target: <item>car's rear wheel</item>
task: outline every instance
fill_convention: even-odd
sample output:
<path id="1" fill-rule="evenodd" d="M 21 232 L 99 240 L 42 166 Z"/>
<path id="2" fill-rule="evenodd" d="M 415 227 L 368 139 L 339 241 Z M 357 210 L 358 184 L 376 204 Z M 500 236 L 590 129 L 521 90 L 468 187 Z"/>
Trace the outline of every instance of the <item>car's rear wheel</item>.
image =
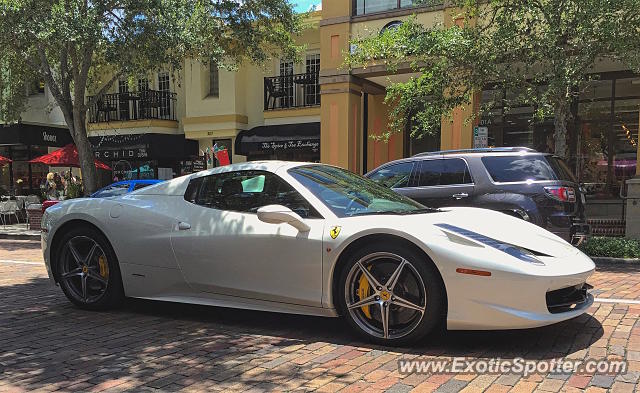
<path id="1" fill-rule="evenodd" d="M 107 240 L 99 231 L 90 227 L 82 227 L 70 231 L 64 234 L 57 252 L 57 274 L 59 283 L 66 297 L 77 306 L 81 308 L 95 310 L 104 310 L 117 306 L 122 302 L 124 295 L 119 267 L 115 254 Z"/>
<path id="2" fill-rule="evenodd" d="M 343 314 L 352 327 L 369 340 L 386 345 L 405 345 L 416 341 L 427 335 L 442 321 L 444 306 L 444 290 L 436 268 L 419 253 L 410 248 L 393 244 L 373 244 L 366 246 L 354 253 L 343 267 L 340 282 L 340 289 L 337 300 Z"/>

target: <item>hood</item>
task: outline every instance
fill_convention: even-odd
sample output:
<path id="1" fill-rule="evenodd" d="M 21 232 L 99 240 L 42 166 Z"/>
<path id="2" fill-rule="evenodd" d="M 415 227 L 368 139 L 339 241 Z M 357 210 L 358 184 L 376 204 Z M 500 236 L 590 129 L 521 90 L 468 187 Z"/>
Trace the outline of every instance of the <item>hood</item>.
<path id="1" fill-rule="evenodd" d="M 402 216 L 388 216 L 388 225 L 393 228 L 400 229 L 419 238 L 423 238 L 429 234 L 447 234 L 446 226 L 452 226 L 479 234 L 504 243 L 534 251 L 534 253 L 553 257 L 562 257 L 576 254 L 577 249 L 556 235 L 534 224 L 509 215 L 491 210 L 466 207 L 454 207 L 450 208 L 443 208 L 440 212 Z M 379 218 L 373 215 L 367 217 L 368 221 L 363 226 L 374 227 L 380 224 Z"/>
<path id="2" fill-rule="evenodd" d="M 537 253 L 555 257 L 561 257 L 576 254 L 576 249 L 564 240 L 548 231 L 534 224 L 496 211 L 474 208 L 446 208 L 442 214 L 433 214 L 430 218 L 431 224 L 447 224 L 480 234 L 493 239 L 533 251 Z"/>

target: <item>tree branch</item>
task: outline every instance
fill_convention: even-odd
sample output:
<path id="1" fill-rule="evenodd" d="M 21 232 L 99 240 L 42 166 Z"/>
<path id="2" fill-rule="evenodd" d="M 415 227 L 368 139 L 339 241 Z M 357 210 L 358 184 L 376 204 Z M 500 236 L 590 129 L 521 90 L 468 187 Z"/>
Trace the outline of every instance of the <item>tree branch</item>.
<path id="1" fill-rule="evenodd" d="M 113 85 L 123 74 L 123 71 L 118 71 L 120 72 L 115 73 L 112 77 L 105 85 L 101 87 L 95 95 L 91 96 L 89 100 L 87 105 L 90 107 L 96 103 Z"/>

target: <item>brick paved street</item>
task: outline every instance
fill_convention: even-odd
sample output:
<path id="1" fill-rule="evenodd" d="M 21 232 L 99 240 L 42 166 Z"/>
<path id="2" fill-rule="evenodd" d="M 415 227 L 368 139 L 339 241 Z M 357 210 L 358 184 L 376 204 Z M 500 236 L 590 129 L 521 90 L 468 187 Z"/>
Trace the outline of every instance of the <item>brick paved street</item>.
<path id="1" fill-rule="evenodd" d="M 0 240 L 0 391 L 204 391 L 217 390 L 232 391 L 315 390 L 325 392 L 385 391 L 398 392 L 416 391 L 515 392 L 548 391 L 630 392 L 637 388 L 640 375 L 640 305 L 632 302 L 640 300 L 640 268 L 620 267 L 601 269 L 591 281 L 600 299 L 626 299 L 626 304 L 615 300 L 610 303 L 597 302 L 585 316 L 554 326 L 524 331 L 500 332 L 456 332 L 438 333 L 414 348 L 382 348 L 358 341 L 340 320 L 233 310 L 135 300 L 129 300 L 121 310 L 103 313 L 81 311 L 71 306 L 59 289 L 49 285 L 37 242 Z M 546 359 L 562 357 L 581 359 L 626 358 L 630 369 L 623 375 L 598 375 L 542 374 L 524 378 L 517 375 L 401 375 L 397 369 L 398 358 L 446 358 L 453 356 Z"/>

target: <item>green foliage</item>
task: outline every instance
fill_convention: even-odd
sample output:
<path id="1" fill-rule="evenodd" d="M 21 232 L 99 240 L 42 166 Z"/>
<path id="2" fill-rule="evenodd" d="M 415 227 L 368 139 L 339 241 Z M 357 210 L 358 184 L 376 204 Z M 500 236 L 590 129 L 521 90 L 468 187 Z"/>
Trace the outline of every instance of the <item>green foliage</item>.
<path id="1" fill-rule="evenodd" d="M 640 258 L 640 241 L 631 239 L 619 238 L 594 237 L 583 243 L 579 248 L 586 254 L 592 257 L 630 258 Z"/>
<path id="2" fill-rule="evenodd" d="M 62 112 L 78 150 L 87 192 L 94 191 L 96 174 L 86 131 L 86 112 L 119 78 L 143 76 L 157 70 L 178 71 L 189 57 L 206 63 L 212 61 L 232 68 L 244 61 L 261 63 L 274 56 L 296 57 L 299 49 L 291 36 L 299 31 L 300 20 L 287 0 L 92 0 L 0 0 L 0 119 L 5 122 L 17 120 L 25 102 L 26 85 L 34 79 L 43 79 Z"/>
<path id="3" fill-rule="evenodd" d="M 82 182 L 74 176 L 67 174 L 65 176 L 65 199 L 72 199 L 79 198 L 83 196 L 83 189 Z"/>
<path id="4" fill-rule="evenodd" d="M 355 38 L 353 42 L 355 50 L 349 57 L 346 63 L 350 68 L 384 63 L 390 71 L 406 66 L 419 75 L 404 83 L 393 83 L 387 92 L 387 101 L 399 105 L 392 110 L 388 134 L 401 131 L 408 122 L 413 125 L 412 136 L 430 134 L 439 127 L 442 117 L 450 116 L 457 104 L 471 104 L 471 92 L 480 91 L 489 86 L 501 91 L 518 92 L 504 97 L 500 94 L 480 108 L 480 114 L 489 113 L 497 103 L 508 109 L 515 106 L 530 106 L 535 108 L 533 121 L 553 117 L 556 121 L 556 137 L 566 137 L 566 127 L 571 117 L 570 108 L 590 80 L 594 79 L 593 70 L 601 62 L 613 62 L 638 69 L 639 63 L 640 0 L 466 0 L 456 2 L 461 8 L 459 16 L 464 23 L 447 28 L 440 25 L 423 27 L 414 17 L 398 28 Z M 469 112 L 466 117 L 471 120 L 475 114 Z"/>

